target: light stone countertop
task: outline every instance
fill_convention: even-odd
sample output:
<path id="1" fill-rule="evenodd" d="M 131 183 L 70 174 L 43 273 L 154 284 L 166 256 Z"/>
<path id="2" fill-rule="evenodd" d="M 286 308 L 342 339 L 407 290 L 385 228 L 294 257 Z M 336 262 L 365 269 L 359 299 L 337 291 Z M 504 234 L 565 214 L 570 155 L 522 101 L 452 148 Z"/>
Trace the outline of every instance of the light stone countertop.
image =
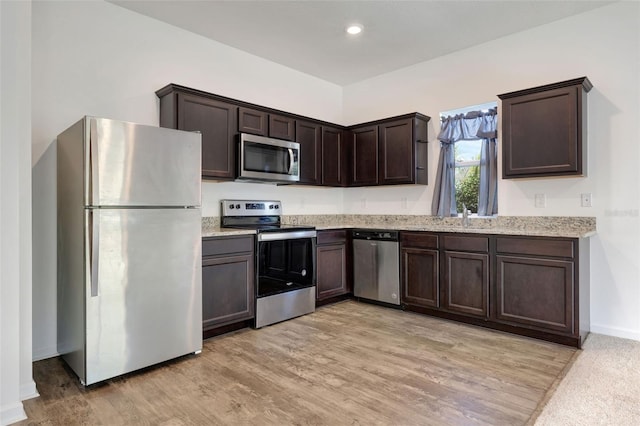
<path id="1" fill-rule="evenodd" d="M 315 226 L 318 230 L 353 228 L 437 232 L 444 232 L 478 234 L 510 235 L 578 238 L 586 238 L 596 234 L 596 219 L 592 217 L 512 216 L 482 217 L 471 217 L 469 227 L 463 228 L 461 218 L 442 218 L 431 216 L 407 215 L 294 215 L 282 217 L 282 222 L 286 224 Z M 219 228 L 219 217 L 207 217 L 203 219 L 202 237 L 255 234 L 254 230 L 243 230 Z"/>

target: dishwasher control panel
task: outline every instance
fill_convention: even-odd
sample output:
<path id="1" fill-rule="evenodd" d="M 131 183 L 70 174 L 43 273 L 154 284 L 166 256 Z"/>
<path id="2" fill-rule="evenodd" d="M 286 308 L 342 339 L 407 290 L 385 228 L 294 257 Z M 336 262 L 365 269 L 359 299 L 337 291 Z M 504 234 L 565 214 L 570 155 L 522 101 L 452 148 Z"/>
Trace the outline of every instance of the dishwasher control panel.
<path id="1" fill-rule="evenodd" d="M 352 233 L 352 239 L 359 239 L 387 241 L 398 241 L 398 231 L 359 230 L 353 230 Z"/>

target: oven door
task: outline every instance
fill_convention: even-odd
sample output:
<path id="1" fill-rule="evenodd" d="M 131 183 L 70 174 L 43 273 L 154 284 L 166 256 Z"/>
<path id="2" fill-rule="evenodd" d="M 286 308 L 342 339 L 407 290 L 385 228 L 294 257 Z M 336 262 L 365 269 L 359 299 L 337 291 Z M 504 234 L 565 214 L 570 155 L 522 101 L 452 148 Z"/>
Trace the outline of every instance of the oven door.
<path id="1" fill-rule="evenodd" d="M 239 157 L 238 180 L 256 180 L 282 182 L 294 182 L 299 181 L 300 176 L 299 171 L 299 159 L 300 147 L 298 143 L 273 139 L 264 137 L 246 134 L 240 134 Z"/>
<path id="2" fill-rule="evenodd" d="M 314 286 L 316 282 L 316 260 L 315 256 L 316 248 L 316 230 L 308 231 L 290 231 L 266 232 L 258 234 L 257 266 L 257 298 L 265 297 L 303 288 Z"/>

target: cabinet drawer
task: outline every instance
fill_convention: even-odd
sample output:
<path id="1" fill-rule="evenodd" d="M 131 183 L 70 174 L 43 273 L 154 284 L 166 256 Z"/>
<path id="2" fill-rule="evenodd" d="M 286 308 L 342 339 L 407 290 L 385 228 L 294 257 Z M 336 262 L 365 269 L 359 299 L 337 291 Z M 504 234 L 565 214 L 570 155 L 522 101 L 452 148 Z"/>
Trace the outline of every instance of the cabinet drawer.
<path id="1" fill-rule="evenodd" d="M 488 252 L 489 242 L 488 237 L 461 235 L 445 235 L 443 238 L 443 245 L 445 250 L 463 251 Z"/>
<path id="2" fill-rule="evenodd" d="M 496 247 L 498 253 L 504 253 L 559 257 L 563 257 L 574 258 L 574 241 L 558 239 L 544 239 L 522 238 L 497 238 Z"/>
<path id="3" fill-rule="evenodd" d="M 437 235 L 424 232 L 400 232 L 400 241 L 403 247 L 425 248 L 430 249 L 438 249 L 438 237 Z"/>
<path id="4" fill-rule="evenodd" d="M 251 252 L 254 250 L 254 235 L 248 235 L 246 236 L 207 237 L 202 240 L 202 249 L 203 257 L 212 256 L 227 255 L 236 253 Z"/>
<path id="5" fill-rule="evenodd" d="M 317 231 L 317 245 L 336 243 L 343 243 L 347 241 L 347 230 L 340 229 L 338 230 L 327 230 Z"/>

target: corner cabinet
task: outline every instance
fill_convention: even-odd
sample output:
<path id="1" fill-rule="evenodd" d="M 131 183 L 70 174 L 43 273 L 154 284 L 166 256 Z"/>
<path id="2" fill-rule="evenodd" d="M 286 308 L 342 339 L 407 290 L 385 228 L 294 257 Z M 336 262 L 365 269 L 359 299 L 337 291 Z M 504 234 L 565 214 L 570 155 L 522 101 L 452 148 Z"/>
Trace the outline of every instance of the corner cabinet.
<path id="1" fill-rule="evenodd" d="M 343 229 L 341 230 L 325 230 L 317 231 L 317 283 L 316 287 L 317 293 L 316 301 L 318 302 L 339 296 L 345 295 L 351 292 L 351 279 L 349 232 Z"/>
<path id="2" fill-rule="evenodd" d="M 503 178 L 524 178 L 554 176 L 586 176 L 587 158 L 586 133 L 587 125 L 587 94 L 593 86 L 586 76 L 575 79 L 504 94 L 498 96 L 502 101 L 502 126 Z"/>
<path id="3" fill-rule="evenodd" d="M 351 158 L 351 171 L 350 186 L 361 186 L 403 184 L 427 184 L 427 165 L 428 161 L 427 138 L 427 124 L 430 118 L 418 113 L 404 115 L 350 127 L 352 137 L 349 147 Z"/>
<path id="4" fill-rule="evenodd" d="M 255 302 L 254 235 L 244 235 L 242 236 L 208 237 L 203 239 L 202 283 L 203 323 L 203 336 L 207 338 L 217 334 L 216 330 L 230 331 L 229 326 L 236 324 L 243 326 L 249 325 L 248 321 L 254 318 Z"/>
<path id="5" fill-rule="evenodd" d="M 237 106 L 187 89 L 184 90 L 178 86 L 169 85 L 155 93 L 160 99 L 160 126 L 187 131 L 200 131 L 202 135 L 202 178 L 209 179 L 231 180 L 235 178 L 235 168 L 236 156 L 235 147 L 237 131 Z"/>

